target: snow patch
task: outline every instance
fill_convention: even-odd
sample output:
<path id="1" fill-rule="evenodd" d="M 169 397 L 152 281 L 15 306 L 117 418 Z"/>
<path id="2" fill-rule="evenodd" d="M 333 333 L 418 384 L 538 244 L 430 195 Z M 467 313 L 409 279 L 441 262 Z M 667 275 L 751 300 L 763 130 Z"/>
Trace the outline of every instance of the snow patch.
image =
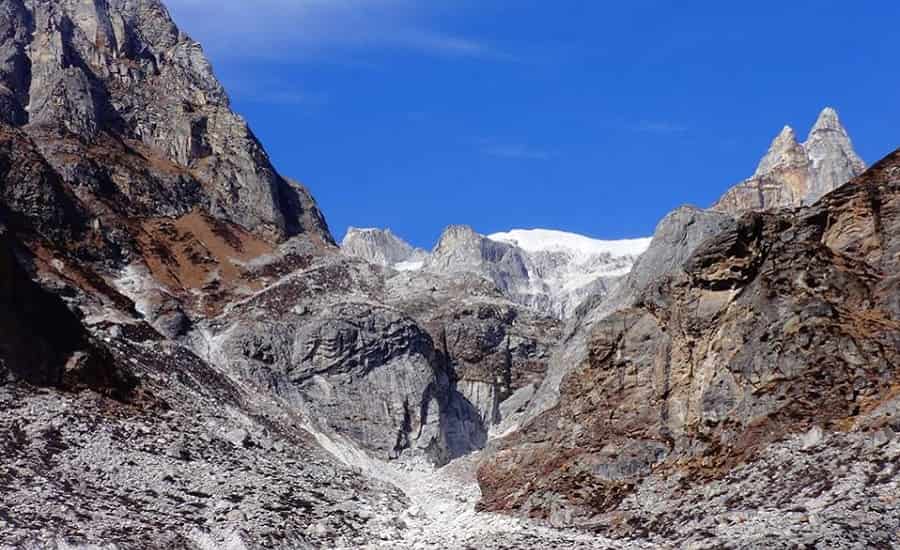
<path id="1" fill-rule="evenodd" d="M 133 301 L 135 305 L 135 309 L 142 315 L 146 316 L 149 311 L 148 294 L 154 291 L 163 291 L 162 287 L 159 285 L 146 267 L 140 264 L 132 263 L 124 268 L 113 282 L 114 288 L 119 292 Z"/>
<path id="2" fill-rule="evenodd" d="M 424 260 L 418 260 L 416 261 L 406 261 L 397 263 L 391 266 L 394 270 L 399 271 L 417 271 L 421 270 L 424 266 L 425 262 Z"/>
<path id="3" fill-rule="evenodd" d="M 518 229 L 507 232 L 494 233 L 486 237 L 491 240 L 514 245 L 528 252 L 570 252 L 582 257 L 609 255 L 615 257 L 638 256 L 644 253 L 649 247 L 652 238 L 645 238 L 618 240 L 599 240 L 577 234 L 554 230 L 540 229 Z"/>

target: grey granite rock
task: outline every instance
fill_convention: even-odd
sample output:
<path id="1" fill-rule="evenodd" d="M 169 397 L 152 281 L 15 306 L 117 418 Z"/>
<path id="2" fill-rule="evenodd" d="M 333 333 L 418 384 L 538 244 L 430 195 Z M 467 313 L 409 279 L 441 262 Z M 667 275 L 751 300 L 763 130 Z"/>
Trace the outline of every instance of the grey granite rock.
<path id="1" fill-rule="evenodd" d="M 826 108 L 820 115 L 803 146 L 810 159 L 810 187 L 803 203 L 810 204 L 859 175 L 866 169 L 866 165 L 855 152 L 846 130 L 840 122 L 837 112 L 831 108 Z"/>
<path id="2" fill-rule="evenodd" d="M 402 270 L 420 268 L 425 261 L 428 254 L 425 250 L 415 248 L 405 241 L 398 237 L 389 229 L 361 229 L 350 227 L 347 232 L 341 244 L 342 251 L 351 256 L 361 258 L 378 265 Z"/>
<path id="3" fill-rule="evenodd" d="M 483 446 L 487 431 L 476 409 L 458 392 L 453 372 L 436 350 L 432 337 L 404 312 L 378 303 L 384 286 L 381 270 L 370 264 L 335 256 L 324 259 L 230 308 L 226 314 L 203 325 L 195 335 L 195 348 L 201 353 L 207 348 L 209 360 L 241 379 L 279 396 L 298 411 L 304 411 L 322 431 L 339 435 L 381 458 L 394 460 L 403 456 L 422 456 L 439 465 Z"/>
<path id="4" fill-rule="evenodd" d="M 386 280 L 385 301 L 410 315 L 430 334 L 439 355 L 451 370 L 459 391 L 477 410 L 486 428 L 503 420 L 501 405 L 516 391 L 525 386 L 539 383 L 543 379 L 552 348 L 557 344 L 560 322 L 540 315 L 508 299 L 488 280 L 476 274 L 464 272 L 452 277 L 423 271 L 395 273 Z"/>

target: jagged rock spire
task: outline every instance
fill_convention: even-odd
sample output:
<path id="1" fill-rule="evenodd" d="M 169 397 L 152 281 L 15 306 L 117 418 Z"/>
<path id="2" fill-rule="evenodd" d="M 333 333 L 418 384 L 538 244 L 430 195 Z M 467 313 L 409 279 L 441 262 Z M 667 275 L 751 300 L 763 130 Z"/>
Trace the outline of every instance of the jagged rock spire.
<path id="1" fill-rule="evenodd" d="M 780 166 L 795 165 L 806 163 L 805 152 L 797 140 L 795 132 L 792 127 L 786 125 L 773 141 L 768 151 L 759 164 L 754 177 L 765 176 Z"/>
<path id="2" fill-rule="evenodd" d="M 854 150 L 850 138 L 834 108 L 827 107 L 820 114 L 805 143 L 798 143 L 795 131 L 787 125 L 775 139 L 759 165 L 753 177 L 732 188 L 714 205 L 714 209 L 735 214 L 750 210 L 763 210 L 782 207 L 792 207 L 810 204 L 864 172 L 867 167 Z"/>
<path id="3" fill-rule="evenodd" d="M 811 132 L 811 135 L 819 131 L 828 130 L 841 131 L 839 132 L 847 133 L 840 121 L 837 111 L 831 107 L 826 107 L 820 114 Z"/>
<path id="4" fill-rule="evenodd" d="M 810 185 L 804 203 L 808 204 L 813 202 L 862 173 L 866 167 L 864 161 L 856 154 L 849 136 L 842 124 L 836 111 L 829 107 L 823 110 L 803 146 L 809 158 Z"/>

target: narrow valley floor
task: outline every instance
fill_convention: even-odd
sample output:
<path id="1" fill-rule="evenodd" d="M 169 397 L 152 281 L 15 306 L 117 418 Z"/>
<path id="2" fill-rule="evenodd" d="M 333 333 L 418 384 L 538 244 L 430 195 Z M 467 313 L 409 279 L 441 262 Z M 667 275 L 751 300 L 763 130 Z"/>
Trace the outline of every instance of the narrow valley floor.
<path id="1" fill-rule="evenodd" d="M 373 458 L 349 444 L 337 441 L 321 433 L 315 433 L 319 443 L 347 465 L 359 469 L 363 474 L 398 487 L 407 495 L 412 505 L 397 520 L 394 525 L 383 528 L 382 532 L 369 534 L 381 540 L 361 546 L 350 541 L 339 544 L 338 549 L 396 550 L 497 549 L 529 548 L 542 549 L 611 549 L 626 548 L 621 543 L 585 533 L 555 529 L 524 520 L 501 515 L 475 511 L 481 495 L 475 476 L 479 455 L 475 454 L 460 458 L 437 470 L 424 462 L 387 462 Z"/>

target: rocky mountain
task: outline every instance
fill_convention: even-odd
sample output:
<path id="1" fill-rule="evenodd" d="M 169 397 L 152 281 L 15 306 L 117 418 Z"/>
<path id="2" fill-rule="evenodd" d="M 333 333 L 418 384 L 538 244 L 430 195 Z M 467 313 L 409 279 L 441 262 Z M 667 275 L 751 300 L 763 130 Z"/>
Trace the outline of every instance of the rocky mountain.
<path id="1" fill-rule="evenodd" d="M 358 257 L 380 266 L 389 267 L 400 271 L 421 269 L 428 255 L 428 252 L 414 247 L 394 234 L 390 229 L 361 229 L 350 227 L 341 243 L 341 248 L 344 253 L 354 257 Z"/>
<path id="2" fill-rule="evenodd" d="M 418 251 L 387 231 L 352 230 L 339 250 L 307 189 L 278 173 L 245 122 L 233 110 L 200 47 L 177 28 L 159 0 L 8 0 L 0 9 L 0 549 L 129 549 L 484 548 L 645 548 L 649 546 L 755 546 L 801 541 L 811 545 L 888 547 L 897 529 L 897 356 L 898 153 L 854 181 L 797 212 L 732 214 L 682 207 L 661 222 L 652 241 L 605 242 L 538 230 L 483 236 L 462 225 L 448 229 L 432 252 Z M 825 114 L 805 145 L 784 138 L 761 172 L 802 176 L 804 197 L 829 190 L 859 167 L 836 117 Z"/>
<path id="3" fill-rule="evenodd" d="M 589 339 L 595 325 L 616 311 L 629 308 L 636 304 L 645 290 L 660 279 L 681 269 L 682 265 L 701 243 L 733 225 L 734 221 L 730 215 L 688 206 L 684 206 L 667 215 L 658 225 L 648 248 L 638 259 L 629 274 L 608 294 L 596 294 L 582 304 L 563 329 L 560 344 L 553 350 L 545 377 L 532 396 L 523 396 L 524 401 L 519 415 L 509 415 L 504 420 L 504 430 L 515 428 L 557 405 L 559 400 L 559 388 L 563 380 L 581 361 L 587 352 Z"/>
<path id="4" fill-rule="evenodd" d="M 857 179 L 812 205 L 793 212 L 748 213 L 701 242 L 682 265 L 644 287 L 632 304 L 599 320 L 588 331 L 584 345 L 570 359 L 573 368 L 561 383 L 559 401 L 504 440 L 479 471 L 484 509 L 544 518 L 557 525 L 576 525 L 616 537 L 640 537 L 654 545 L 752 548 L 766 546 L 891 547 L 900 521 L 895 493 L 898 481 L 900 388 L 897 260 L 900 256 L 900 155 L 898 151 Z"/>
<path id="5" fill-rule="evenodd" d="M 435 518 L 428 511 L 409 516 L 410 498 L 396 489 L 401 466 L 423 472 L 484 446 L 510 392 L 541 381 L 558 325 L 512 302 L 483 279 L 401 279 L 397 272 L 340 255 L 312 198 L 302 186 L 279 175 L 244 121 L 233 113 L 199 46 L 175 27 L 164 6 L 155 0 L 15 1 L 0 5 L 0 106 L 0 222 L 4 226 L 0 271 L 3 336 L 0 340 L 0 486 L 0 548 L 67 548 L 73 545 L 114 545 L 118 548 L 356 548 L 373 542 L 425 537 Z M 520 533 L 523 526 L 502 522 L 491 530 Z"/>
<path id="6" fill-rule="evenodd" d="M 589 296 L 605 296 L 620 278 L 628 273 L 635 261 L 649 244 L 649 238 L 617 241 L 601 241 L 570 233 L 546 230 L 518 230 L 486 236 L 480 235 L 469 226 L 450 226 L 444 232 L 431 253 L 416 249 L 387 230 L 359 230 L 350 228 L 341 249 L 349 255 L 400 271 L 421 270 L 451 278 L 464 274 L 475 274 L 493 282 L 506 297 L 516 303 L 553 318 L 564 319 L 571 315 L 579 304 Z"/>
<path id="7" fill-rule="evenodd" d="M 713 209 L 734 214 L 755 210 L 760 211 L 775 208 L 808 205 L 862 173 L 866 168 L 865 164 L 854 151 L 851 141 L 835 110 L 827 107 L 822 111 L 804 143 L 799 143 L 793 129 L 788 126 L 777 136 L 752 177 L 731 189 L 714 205 Z"/>
<path id="8" fill-rule="evenodd" d="M 89 205 L 98 222 L 115 230 L 126 216 L 184 216 L 196 208 L 240 225 L 261 236 L 276 240 L 303 233 L 320 242 L 331 242 L 330 234 L 306 190 L 280 177 L 244 121 L 230 110 L 228 99 L 197 43 L 176 29 L 164 7 L 157 1 L 10 0 L 0 7 L 0 60 L 0 121 L 23 130 L 65 183 L 73 187 L 80 201 Z"/>

